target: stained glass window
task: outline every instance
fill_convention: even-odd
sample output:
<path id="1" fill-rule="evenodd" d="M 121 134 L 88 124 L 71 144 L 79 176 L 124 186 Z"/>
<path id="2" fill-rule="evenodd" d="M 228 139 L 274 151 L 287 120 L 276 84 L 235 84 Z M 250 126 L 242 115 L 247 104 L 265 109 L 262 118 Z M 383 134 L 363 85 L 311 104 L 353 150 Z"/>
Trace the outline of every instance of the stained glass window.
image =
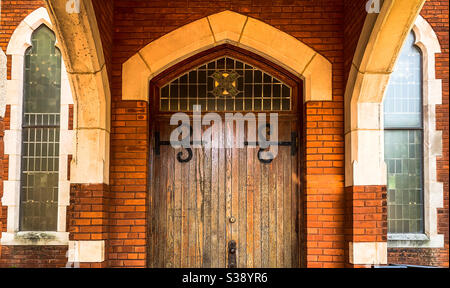
<path id="1" fill-rule="evenodd" d="M 47 26 L 42 25 L 32 34 L 31 47 L 27 49 L 25 55 L 23 120 L 22 129 L 21 185 L 20 227 L 21 231 L 57 231 L 58 192 L 59 160 L 60 104 L 61 74 L 61 53 L 55 46 L 56 39 L 54 34 Z"/>
<path id="2" fill-rule="evenodd" d="M 160 111 L 192 111 L 194 105 L 201 105 L 203 111 L 291 111 L 292 91 L 291 87 L 269 74 L 253 66 L 230 57 L 222 57 L 201 66 L 179 77 L 160 89 Z"/>
<path id="3" fill-rule="evenodd" d="M 385 160 L 387 165 L 388 175 L 388 233 L 423 233 L 424 229 L 423 170 L 423 144 L 422 81 L 422 57 L 419 49 L 414 44 L 416 39 L 412 31 L 408 37 L 401 52 L 400 56 L 390 80 L 387 90 L 384 103 L 385 137 Z"/>

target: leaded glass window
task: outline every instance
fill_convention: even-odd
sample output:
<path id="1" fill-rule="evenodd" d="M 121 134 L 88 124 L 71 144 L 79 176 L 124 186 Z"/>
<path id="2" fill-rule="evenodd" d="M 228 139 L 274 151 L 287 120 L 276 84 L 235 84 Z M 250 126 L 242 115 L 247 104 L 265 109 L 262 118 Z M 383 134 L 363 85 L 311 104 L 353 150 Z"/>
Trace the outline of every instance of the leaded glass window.
<path id="1" fill-rule="evenodd" d="M 25 231 L 57 231 L 59 160 L 60 113 L 61 65 L 61 53 L 55 46 L 56 39 L 54 33 L 46 26 L 42 24 L 32 35 L 32 46 L 25 52 L 23 113 L 22 136 L 21 183 L 20 230 Z"/>
<path id="2" fill-rule="evenodd" d="M 201 66 L 179 77 L 160 89 L 160 111 L 192 111 L 194 105 L 201 105 L 203 111 L 290 111 L 292 107 L 292 88 L 271 75 L 253 66 L 230 57 L 222 57 Z"/>
<path id="3" fill-rule="evenodd" d="M 385 149 L 385 160 L 387 165 L 388 175 L 388 233 L 424 233 L 423 193 L 424 188 L 423 177 L 423 148 L 422 77 L 422 57 L 419 49 L 414 44 L 416 39 L 412 31 L 408 37 L 402 50 L 388 86 L 384 103 Z"/>

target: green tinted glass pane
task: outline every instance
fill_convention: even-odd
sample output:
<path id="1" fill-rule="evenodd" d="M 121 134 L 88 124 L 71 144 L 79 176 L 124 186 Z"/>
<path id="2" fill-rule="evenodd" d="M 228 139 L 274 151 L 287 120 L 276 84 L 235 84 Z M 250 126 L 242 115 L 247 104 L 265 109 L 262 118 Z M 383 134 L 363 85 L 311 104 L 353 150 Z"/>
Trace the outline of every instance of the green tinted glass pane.
<path id="1" fill-rule="evenodd" d="M 423 131 L 419 130 L 385 130 L 385 160 L 387 165 L 388 175 L 388 226 L 389 233 L 423 233 Z"/>
<path id="2" fill-rule="evenodd" d="M 55 46 L 55 34 L 43 24 L 32 34 L 32 46 L 25 53 L 25 72 L 22 141 L 21 178 L 20 230 L 25 231 L 56 231 L 57 227 L 58 193 L 59 162 L 60 104 L 61 69 L 61 56 L 59 51 Z"/>
<path id="3" fill-rule="evenodd" d="M 60 52 L 55 46 L 55 36 L 53 32 L 43 24 L 42 26 L 33 33 L 32 40 L 32 46 L 26 51 L 25 60 L 25 81 L 24 86 L 25 90 L 24 105 L 24 113 L 60 113 L 60 98 L 61 76 L 61 56 Z"/>
<path id="4" fill-rule="evenodd" d="M 408 37 L 405 43 L 393 72 L 391 75 L 384 102 L 384 119 L 386 128 L 422 128 L 422 57 L 420 51 L 415 45 L 415 37 L 412 31 Z"/>

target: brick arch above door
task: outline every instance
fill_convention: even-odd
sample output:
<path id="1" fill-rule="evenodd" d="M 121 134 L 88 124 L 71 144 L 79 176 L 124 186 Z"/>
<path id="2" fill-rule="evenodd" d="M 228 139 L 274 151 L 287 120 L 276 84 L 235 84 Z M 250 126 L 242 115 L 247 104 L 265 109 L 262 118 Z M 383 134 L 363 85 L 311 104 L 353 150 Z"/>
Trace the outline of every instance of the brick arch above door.
<path id="1" fill-rule="evenodd" d="M 332 64 L 324 57 L 300 41 L 284 32 L 259 20 L 227 10 L 198 20 L 177 29 L 148 44 L 124 63 L 122 71 L 122 99 L 148 101 L 149 95 L 149 84 L 150 80 L 169 67 L 182 61 L 195 54 L 225 43 L 231 44 L 258 54 L 274 62 L 305 81 L 305 101 L 332 101 Z"/>

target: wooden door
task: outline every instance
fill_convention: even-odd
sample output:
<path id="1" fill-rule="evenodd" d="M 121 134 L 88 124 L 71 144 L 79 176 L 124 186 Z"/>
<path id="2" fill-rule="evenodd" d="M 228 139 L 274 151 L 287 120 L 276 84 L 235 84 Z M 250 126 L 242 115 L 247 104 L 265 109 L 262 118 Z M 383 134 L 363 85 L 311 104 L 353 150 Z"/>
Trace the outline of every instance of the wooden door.
<path id="1" fill-rule="evenodd" d="M 185 148 L 174 148 L 167 142 L 175 126 L 169 125 L 170 112 L 162 112 L 156 109 L 152 123 L 152 135 L 158 139 L 153 138 L 152 148 L 153 154 L 151 168 L 149 239 L 149 267 L 185 268 L 189 267 L 220 268 L 230 267 L 247 268 L 272 267 L 299 267 L 299 218 L 299 152 L 297 146 L 278 146 L 278 156 L 270 163 L 263 163 L 258 158 L 259 147 L 250 145 L 240 149 L 235 145 L 231 148 L 192 148 L 191 160 Z M 295 109 L 285 112 L 279 110 L 278 141 L 288 142 L 293 140 L 293 134 L 298 133 L 301 125 Z M 212 134 L 220 144 L 240 132 L 238 125 L 223 122 L 223 129 L 215 128 Z M 230 253 L 229 245 L 233 240 L 236 244 L 236 253 Z M 161 88 L 156 86 L 155 91 L 156 96 Z M 185 163 L 179 159 L 189 159 Z M 209 126 L 202 126 L 204 131 Z"/>

